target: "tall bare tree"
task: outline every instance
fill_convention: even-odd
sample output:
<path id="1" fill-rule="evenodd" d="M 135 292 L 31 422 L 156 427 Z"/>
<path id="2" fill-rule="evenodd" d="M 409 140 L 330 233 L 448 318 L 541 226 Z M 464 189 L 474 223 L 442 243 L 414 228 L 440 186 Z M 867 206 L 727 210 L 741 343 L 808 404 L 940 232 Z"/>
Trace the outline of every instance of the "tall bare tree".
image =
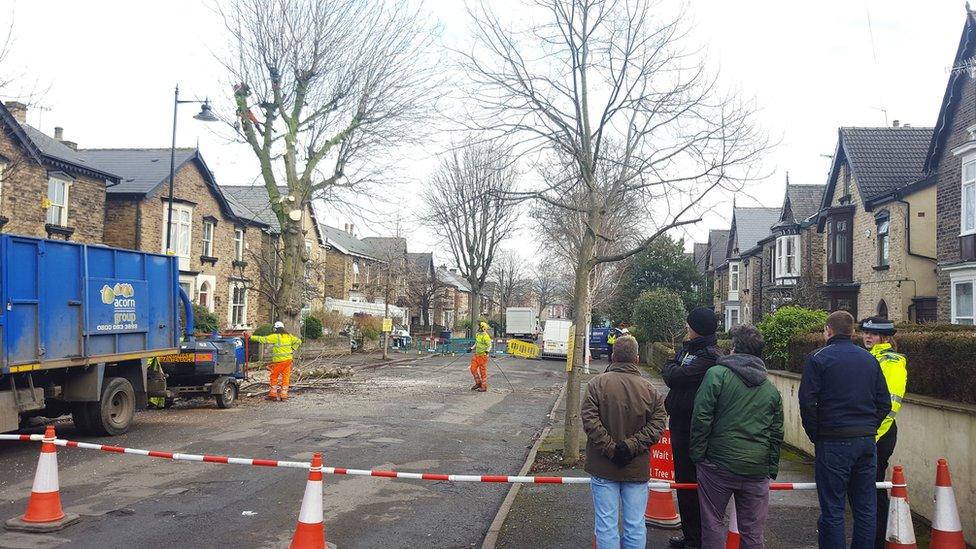
<path id="1" fill-rule="evenodd" d="M 528 276 L 528 272 L 524 265 L 524 259 L 518 256 L 509 249 L 499 254 L 492 268 L 491 280 L 497 285 L 497 301 L 499 305 L 501 317 L 504 323 L 506 308 L 514 306 L 519 306 L 525 301 L 531 290 L 531 281 Z"/>
<path id="2" fill-rule="evenodd" d="M 220 8 L 230 37 L 231 54 L 225 63 L 234 80 L 235 129 L 259 161 L 262 179 L 282 231 L 282 260 L 278 299 L 283 320 L 296 328 L 301 308 L 301 289 L 308 256 L 303 248 L 302 217 L 312 199 L 339 200 L 344 193 L 361 193 L 374 181 L 376 153 L 420 137 L 432 110 L 436 82 L 431 73 L 431 32 L 422 15 L 405 0 L 235 0 L 226 8 Z"/>
<path id="3" fill-rule="evenodd" d="M 427 258 L 421 256 L 413 262 L 408 263 L 406 274 L 406 295 L 409 306 L 413 309 L 418 311 L 421 325 L 428 326 L 433 324 L 431 316 L 432 309 L 436 306 L 436 297 L 442 285 L 437 278 L 432 257 Z"/>
<path id="4" fill-rule="evenodd" d="M 752 126 L 753 110 L 729 94 L 722 93 L 700 57 L 688 49 L 683 14 L 661 20 L 662 9 L 651 0 L 532 0 L 529 12 L 514 21 L 504 20 L 484 2 L 472 11 L 478 42 L 466 59 L 471 94 L 481 109 L 466 118 L 473 128 L 520 140 L 526 150 L 563 167 L 563 177 L 545 179 L 545 183 L 517 194 L 578 221 L 573 237 L 575 347 L 584 347 L 591 305 L 592 276 L 598 265 L 621 261 L 647 248 L 655 238 L 674 228 L 697 221 L 695 214 L 707 194 L 718 187 L 734 188 L 754 176 L 753 165 L 766 146 L 765 137 Z M 580 377 L 585 353 L 576 353 L 567 378 L 565 459 L 571 463 L 578 461 L 580 442 Z M 631 219 L 633 233 L 608 234 L 607 219 L 619 207 L 638 208 L 642 214 Z M 609 243 L 607 251 L 601 251 L 601 243 Z"/>
<path id="5" fill-rule="evenodd" d="M 558 272 L 540 263 L 533 270 L 529 278 L 529 282 L 530 292 L 534 299 L 538 308 L 536 312 L 537 317 L 541 319 L 543 311 L 549 306 L 556 303 L 559 287 Z"/>
<path id="6" fill-rule="evenodd" d="M 428 205 L 423 220 L 444 240 L 451 252 L 461 274 L 471 287 L 469 298 L 469 314 L 472 330 L 476 329 L 480 316 L 480 295 L 493 264 L 500 243 L 512 234 L 516 226 L 518 208 L 514 202 L 505 197 L 515 190 L 517 175 L 512 165 L 512 159 L 507 148 L 492 142 L 469 142 L 449 152 L 432 178 L 424 193 L 424 202 Z"/>
<path id="7" fill-rule="evenodd" d="M 384 303 L 384 317 L 389 319 L 389 307 L 397 300 L 404 297 L 407 268 L 407 240 L 401 236 L 401 227 L 399 217 L 395 224 L 395 235 L 391 237 L 369 237 L 362 239 L 370 244 L 377 253 L 377 258 L 381 260 L 377 281 Z M 383 332 L 383 359 L 388 358 L 389 338 L 389 332 Z"/>

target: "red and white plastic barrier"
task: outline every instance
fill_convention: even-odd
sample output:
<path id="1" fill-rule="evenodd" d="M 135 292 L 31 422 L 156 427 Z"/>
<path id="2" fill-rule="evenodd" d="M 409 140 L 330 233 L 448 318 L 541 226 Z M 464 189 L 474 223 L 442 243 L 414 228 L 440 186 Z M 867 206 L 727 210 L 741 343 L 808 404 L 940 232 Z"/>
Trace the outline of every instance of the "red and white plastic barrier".
<path id="1" fill-rule="evenodd" d="M 413 473 L 396 471 L 356 469 L 333 467 L 322 467 L 322 473 L 330 475 L 343 475 L 414 480 L 491 483 L 552 484 L 590 484 L 590 477 L 515 476 L 499 475 L 470 475 L 427 473 Z M 267 467 L 310 469 L 310 462 L 305 462 L 180 453 L 131 448 L 58 439 L 54 439 L 53 444 L 64 447 L 97 450 L 112 453 L 126 454 L 182 461 Z M 693 490 L 698 488 L 697 483 L 676 483 L 664 481 L 649 481 L 648 486 L 652 489 L 668 489 L 672 490 L 689 489 Z M 770 483 L 770 490 L 776 491 L 789 490 L 816 490 L 816 483 Z M 23 441 L 42 441 L 43 435 L 38 434 L 30 435 L 0 435 L 0 440 Z M 879 489 L 892 489 L 892 482 L 878 482 L 875 486 Z"/>

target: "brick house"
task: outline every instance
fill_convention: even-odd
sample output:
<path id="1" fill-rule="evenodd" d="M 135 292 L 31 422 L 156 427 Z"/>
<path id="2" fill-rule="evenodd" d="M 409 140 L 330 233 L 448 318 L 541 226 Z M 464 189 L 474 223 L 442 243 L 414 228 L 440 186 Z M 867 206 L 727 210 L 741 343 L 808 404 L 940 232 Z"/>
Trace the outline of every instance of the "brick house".
<path id="1" fill-rule="evenodd" d="M 436 274 L 440 287 L 435 298 L 434 314 L 433 319 L 434 323 L 452 330 L 458 322 L 468 317 L 470 309 L 470 285 L 460 275 L 455 268 L 448 268 L 444 264 L 436 269 Z"/>
<path id="2" fill-rule="evenodd" d="M 254 226 L 261 241 L 260 247 L 248 249 L 244 261 L 256 264 L 258 280 L 248 279 L 249 294 L 258 298 L 258 315 L 262 323 L 268 323 L 278 317 L 273 298 L 278 281 L 281 259 L 280 225 L 271 207 L 267 190 L 263 185 L 244 186 L 220 185 L 220 188 L 235 215 Z M 308 204 L 302 220 L 302 229 L 309 260 L 306 265 L 303 312 L 307 314 L 322 307 L 325 299 L 325 269 L 327 250 L 321 235 L 313 208 Z M 278 190 L 284 196 L 289 195 L 286 187 Z"/>
<path id="3" fill-rule="evenodd" d="M 930 179 L 920 179 L 926 154 L 932 139 L 932 128 L 896 127 L 888 128 L 840 128 L 838 140 L 821 206 L 818 229 L 825 238 L 826 256 L 822 289 L 825 309 L 830 310 L 846 309 L 858 318 L 875 315 L 883 316 L 898 322 L 905 321 L 926 322 L 935 320 L 936 278 L 935 236 L 936 187 Z"/>
<path id="4" fill-rule="evenodd" d="M 78 152 L 76 143 L 64 140 L 62 128 L 55 128 L 55 137 L 51 137 L 26 124 L 27 106 L 18 102 L 8 102 L 0 107 L 0 124 L 4 128 L 0 138 L 0 230 L 5 232 L 40 237 L 67 239 L 88 243 L 99 243 L 103 242 L 104 208 L 106 188 L 119 184 L 121 177 L 111 170 L 86 158 Z"/>
<path id="5" fill-rule="evenodd" d="M 264 224 L 236 216 L 199 151 L 195 149 L 177 149 L 172 223 L 170 237 L 173 253 L 179 258 L 180 284 L 194 302 L 214 312 L 222 326 L 233 329 L 252 328 L 259 324 L 257 296 L 247 289 L 250 281 L 258 278 L 257 266 L 248 260 L 248 250 L 261 250 Z M 121 181 L 108 189 L 104 206 L 104 243 L 111 246 L 162 253 L 167 251 L 166 237 L 170 159 L 170 149 L 89 149 L 78 151 L 84 158 L 122 175 Z"/>
<path id="6" fill-rule="evenodd" d="M 811 308 L 819 308 L 823 302 L 818 293 L 823 270 L 824 252 L 823 238 L 817 231 L 817 221 L 825 185 L 791 185 L 787 179 L 786 192 L 778 221 L 772 226 L 772 234 L 761 242 L 764 271 L 759 284 L 763 290 L 762 313 L 769 313 L 786 304 L 796 304 Z"/>
<path id="7" fill-rule="evenodd" d="M 381 252 L 365 241 L 356 237 L 351 226 L 341 229 L 319 223 L 319 227 L 324 243 L 328 250 L 326 257 L 324 271 L 324 295 L 328 298 L 358 302 L 374 302 L 378 299 L 382 300 L 382 274 L 385 268 Z"/>
<path id="8" fill-rule="evenodd" d="M 706 257 L 706 283 L 711 290 L 712 300 L 711 307 L 719 317 L 724 318 L 724 310 L 723 305 L 725 300 L 720 299 L 722 288 L 727 287 L 728 280 L 721 275 L 727 274 L 727 270 L 720 269 L 725 263 L 725 255 L 727 251 L 728 230 L 721 230 L 711 229 L 708 235 Z"/>
<path id="9" fill-rule="evenodd" d="M 973 296 L 976 285 L 976 86 L 973 59 L 976 54 L 976 12 L 967 10 L 961 37 L 938 116 L 935 129 L 924 160 L 924 182 L 936 184 L 937 190 L 937 258 L 938 262 L 937 317 L 940 322 L 972 325 L 976 319 L 976 307 Z"/>
<path id="10" fill-rule="evenodd" d="M 720 282 L 715 288 L 716 312 L 720 311 L 723 316 L 725 329 L 728 330 L 742 322 L 757 323 L 762 317 L 762 285 L 763 261 L 761 241 L 770 235 L 771 228 L 778 220 L 781 208 L 746 207 L 734 207 L 731 225 L 728 234 L 725 257 L 725 264 L 716 269 L 716 280 Z"/>

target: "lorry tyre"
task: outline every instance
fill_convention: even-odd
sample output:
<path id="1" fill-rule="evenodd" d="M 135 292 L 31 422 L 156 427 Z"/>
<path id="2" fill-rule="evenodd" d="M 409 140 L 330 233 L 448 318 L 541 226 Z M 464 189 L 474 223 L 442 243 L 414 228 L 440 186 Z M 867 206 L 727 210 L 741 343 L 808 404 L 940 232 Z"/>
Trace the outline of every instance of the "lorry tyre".
<path id="1" fill-rule="evenodd" d="M 239 390 L 237 384 L 231 378 L 223 378 L 219 393 L 216 394 L 216 401 L 219 408 L 224 409 L 232 407 L 236 404 Z"/>
<path id="2" fill-rule="evenodd" d="M 112 436 L 125 433 L 131 424 L 135 411 L 135 393 L 131 384 L 127 379 L 119 377 L 105 378 L 102 390 L 100 402 L 91 404 L 91 413 L 90 418 L 92 431 L 97 434 Z"/>
<path id="3" fill-rule="evenodd" d="M 72 420 L 77 432 L 82 435 L 88 435 L 92 434 L 91 419 L 91 415 L 90 404 L 86 402 L 74 402 L 71 409 Z"/>

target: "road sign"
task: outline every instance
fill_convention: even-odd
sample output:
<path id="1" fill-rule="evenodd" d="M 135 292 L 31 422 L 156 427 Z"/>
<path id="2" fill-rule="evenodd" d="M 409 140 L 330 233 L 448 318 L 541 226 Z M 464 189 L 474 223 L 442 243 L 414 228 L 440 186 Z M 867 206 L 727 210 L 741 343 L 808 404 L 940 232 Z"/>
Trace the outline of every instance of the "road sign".
<path id="1" fill-rule="evenodd" d="M 674 465 L 674 461 L 671 443 L 670 430 L 666 429 L 658 442 L 651 447 L 650 452 L 650 479 L 671 481 L 675 481 Z"/>
<path id="2" fill-rule="evenodd" d="M 391 332 L 393 328 L 392 318 L 384 318 L 383 320 L 382 327 L 382 331 L 385 332 Z"/>

